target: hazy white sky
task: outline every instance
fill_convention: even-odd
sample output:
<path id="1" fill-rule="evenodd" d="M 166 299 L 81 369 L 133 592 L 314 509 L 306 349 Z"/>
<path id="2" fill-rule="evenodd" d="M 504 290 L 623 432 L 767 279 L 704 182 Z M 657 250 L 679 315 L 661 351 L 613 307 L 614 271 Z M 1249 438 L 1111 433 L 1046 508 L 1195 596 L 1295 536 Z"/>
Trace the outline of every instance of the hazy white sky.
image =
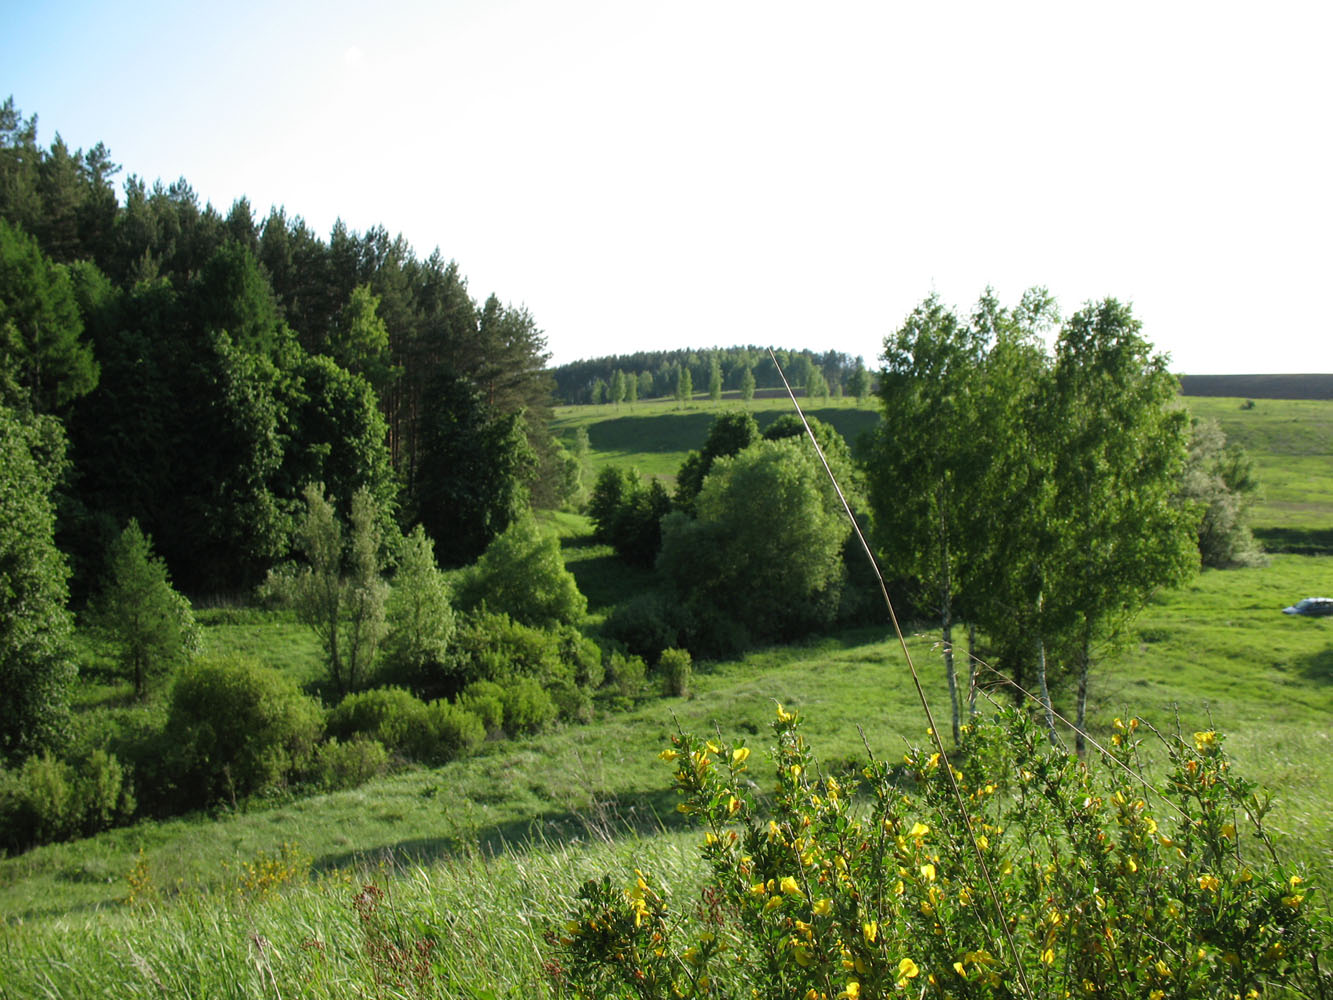
<path id="1" fill-rule="evenodd" d="M 987 283 L 1012 302 L 1028 284 L 1047 284 L 1067 311 L 1108 294 L 1132 301 L 1148 336 L 1182 373 L 1333 372 L 1333 331 L 1324 295 L 1333 272 L 1333 5 L 1323 2 L 914 3 L 543 0 L 187 4 L 150 0 L 132 5 L 55 2 L 12 5 L 0 41 L 0 93 L 38 121 L 43 146 L 59 131 L 73 148 L 104 141 L 127 175 L 187 181 L 222 213 L 243 194 L 261 218 L 277 203 L 325 237 L 338 215 L 356 231 L 381 223 L 425 256 L 435 247 L 458 262 L 476 299 L 491 293 L 531 309 L 557 362 L 644 349 L 753 343 L 843 350 L 874 362 L 883 338 L 931 290 L 966 309 Z"/>

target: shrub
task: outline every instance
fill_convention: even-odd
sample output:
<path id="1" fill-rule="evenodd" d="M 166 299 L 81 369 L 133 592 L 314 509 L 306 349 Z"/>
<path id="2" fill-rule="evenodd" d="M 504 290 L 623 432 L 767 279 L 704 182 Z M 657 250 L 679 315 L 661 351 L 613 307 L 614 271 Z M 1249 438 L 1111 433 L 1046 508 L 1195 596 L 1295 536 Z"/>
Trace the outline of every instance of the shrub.
<path id="1" fill-rule="evenodd" d="M 477 681 L 468 685 L 460 694 L 458 701 L 459 706 L 477 716 L 480 720 L 487 734 L 494 733 L 502 728 L 504 720 L 503 688 L 498 684 L 488 681 Z"/>
<path id="2" fill-rule="evenodd" d="M 38 845 L 96 833 L 129 818 L 136 808 L 127 773 L 113 755 L 97 749 L 79 766 L 46 754 L 31 756 L 18 769 L 0 769 L 0 847 L 12 852 L 25 850 Z"/>
<path id="3" fill-rule="evenodd" d="M 387 749 L 377 740 L 358 734 L 345 743 L 333 738 L 319 745 L 314 755 L 313 779 L 321 788 L 330 791 L 357 787 L 384 773 L 388 769 L 389 757 Z"/>
<path id="4" fill-rule="evenodd" d="M 1234 772 L 1215 731 L 1163 741 L 1170 775 L 1160 791 L 1145 786 L 1136 722 L 1117 723 L 1108 766 L 1089 768 L 1065 750 L 1052 750 L 1030 720 L 1013 713 L 965 728 L 957 769 L 930 750 L 910 749 L 901 766 L 871 759 L 861 769 L 866 795 L 819 770 L 793 714 L 779 708 L 775 728 L 776 793 L 761 810 L 748 775 L 749 747 L 679 734 L 661 757 L 673 763 L 682 810 L 707 828 L 702 852 L 710 870 L 699 905 L 670 900 L 670 889 L 641 871 L 621 884 L 608 876 L 585 883 L 562 940 L 564 986 L 580 996 L 645 998 L 739 996 L 762 998 L 919 996 L 1254 997 L 1274 983 L 1303 996 L 1327 993 L 1318 964 L 1330 945 L 1330 915 L 1311 903 L 1307 875 L 1276 860 L 1263 823 L 1268 801 Z"/>
<path id="5" fill-rule="evenodd" d="M 609 638 L 624 645 L 629 652 L 647 658 L 663 649 L 681 645 L 694 630 L 694 618 L 685 607 L 659 591 L 644 591 L 615 606 L 603 626 L 603 633 Z"/>
<path id="6" fill-rule="evenodd" d="M 169 767 L 176 780 L 176 806 L 198 806 L 282 787 L 292 775 L 308 769 L 323 723 L 323 709 L 281 674 L 243 657 L 218 657 L 199 659 L 183 668 L 172 689 L 164 740 L 171 756 Z"/>
<path id="7" fill-rule="evenodd" d="M 658 671 L 662 678 L 664 694 L 668 696 L 684 697 L 688 695 L 692 671 L 692 658 L 688 650 L 676 649 L 663 649 L 658 662 Z"/>
<path id="8" fill-rule="evenodd" d="M 549 683 L 575 680 L 576 666 L 565 659 L 565 648 L 578 646 L 569 642 L 565 633 L 542 630 L 524 625 L 506 615 L 478 612 L 468 616 L 456 637 L 451 672 L 455 691 L 475 680 L 507 681 L 516 676 L 535 677 Z M 574 654 L 579 657 L 584 655 L 580 645 Z"/>
<path id="9" fill-rule="evenodd" d="M 434 742 L 433 761 L 444 762 L 469 755 L 484 742 L 488 730 L 479 715 L 462 706 L 439 700 L 429 706 L 428 719 Z"/>
<path id="10" fill-rule="evenodd" d="M 621 698 L 630 699 L 637 697 L 641 690 L 646 676 L 646 665 L 643 659 L 636 655 L 613 651 L 608 658 L 606 668 L 606 682 Z"/>
<path id="11" fill-rule="evenodd" d="M 521 677 L 506 685 L 502 690 L 502 701 L 504 708 L 504 729 L 511 734 L 535 733 L 547 727 L 557 717 L 557 708 L 550 694 L 535 678 Z"/>
<path id="12" fill-rule="evenodd" d="M 329 714 L 326 731 L 335 738 L 347 740 L 359 735 L 378 740 L 388 751 L 421 760 L 430 756 L 431 738 L 427 705 L 406 690 L 399 688 L 377 688 L 346 696 Z"/>

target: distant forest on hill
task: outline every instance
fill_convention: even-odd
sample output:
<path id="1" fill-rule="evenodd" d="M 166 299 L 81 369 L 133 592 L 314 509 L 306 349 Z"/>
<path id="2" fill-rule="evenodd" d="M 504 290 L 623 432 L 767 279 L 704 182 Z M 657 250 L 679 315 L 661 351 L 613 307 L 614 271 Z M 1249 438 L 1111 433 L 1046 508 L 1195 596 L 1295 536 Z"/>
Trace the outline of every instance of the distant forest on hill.
<path id="1" fill-rule="evenodd" d="M 750 345 L 721 348 L 650 351 L 576 361 L 553 369 L 557 400 L 570 404 L 594 402 L 599 383 L 603 388 L 611 385 L 617 371 L 637 379 L 639 397 L 668 396 L 674 394 L 682 370 L 689 371 L 691 384 L 699 392 L 707 389 L 714 359 L 719 365 L 723 390 L 740 389 L 747 369 L 753 374 L 755 389 L 780 388 L 782 384 L 768 347 Z M 773 352 L 792 386 L 804 389 L 813 371 L 821 372 L 832 395 L 841 395 L 855 371 L 864 367 L 864 359 L 835 351 L 820 352 L 774 348 Z"/>
<path id="2" fill-rule="evenodd" d="M 1333 374 L 1251 374 L 1247 375 L 1181 375 L 1182 393 L 1187 396 L 1210 397 L 1238 397 L 1276 399 L 1333 399 Z"/>

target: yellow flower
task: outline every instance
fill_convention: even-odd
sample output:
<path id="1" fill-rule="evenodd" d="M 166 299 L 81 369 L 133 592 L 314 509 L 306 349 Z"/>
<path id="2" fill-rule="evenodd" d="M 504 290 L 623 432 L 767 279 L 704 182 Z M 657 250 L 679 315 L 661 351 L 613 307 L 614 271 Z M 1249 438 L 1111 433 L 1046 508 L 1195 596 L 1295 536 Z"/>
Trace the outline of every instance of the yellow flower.
<path id="1" fill-rule="evenodd" d="M 781 723 L 785 723 L 793 721 L 795 717 L 795 714 L 784 710 L 780 702 L 777 706 L 777 720 Z"/>
<path id="2" fill-rule="evenodd" d="M 1197 751 L 1202 751 L 1205 749 L 1216 745 L 1217 735 L 1215 731 L 1202 731 L 1193 733 L 1194 743 Z"/>
<path id="3" fill-rule="evenodd" d="M 676 750 L 668 748 L 664 750 L 658 755 L 659 759 L 669 762 L 674 761 L 680 757 L 680 753 Z"/>
<path id="4" fill-rule="evenodd" d="M 811 953 L 803 945 L 799 945 L 793 948 L 793 956 L 800 967 L 808 967 L 812 961 Z"/>
<path id="5" fill-rule="evenodd" d="M 930 828 L 919 821 L 916 821 L 907 836 L 916 839 L 921 839 L 930 833 Z"/>
<path id="6" fill-rule="evenodd" d="M 791 895 L 800 893 L 800 888 L 796 879 L 791 876 L 786 876 L 781 879 L 779 888 L 783 894 Z"/>
<path id="7" fill-rule="evenodd" d="M 734 750 L 731 759 L 733 765 L 738 765 L 745 762 L 750 754 L 750 749 L 747 747 L 741 747 Z"/>
<path id="8" fill-rule="evenodd" d="M 730 796 L 728 800 L 728 815 L 733 816 L 741 809 L 741 802 L 734 796 Z"/>
<path id="9" fill-rule="evenodd" d="M 1049 965 L 1053 964 L 1055 957 L 1053 949 L 1047 948 L 1041 953 L 1040 958 L 1041 964 Z"/>
<path id="10" fill-rule="evenodd" d="M 815 915 L 825 916 L 832 912 L 832 900 L 828 898 L 823 898 L 814 903 L 812 909 Z"/>
<path id="11" fill-rule="evenodd" d="M 872 944 L 876 942 L 878 931 L 878 925 L 877 921 L 870 921 L 863 924 L 863 937 L 867 943 Z"/>
<path id="12" fill-rule="evenodd" d="M 752 884 L 749 890 L 751 895 L 757 897 L 762 897 L 766 891 L 765 884 L 762 882 Z"/>
<path id="13" fill-rule="evenodd" d="M 1220 888 L 1220 880 L 1215 876 L 1210 874 L 1206 874 L 1198 877 L 1197 882 L 1200 888 L 1206 891 L 1215 892 Z"/>
<path id="14" fill-rule="evenodd" d="M 928 863 L 921 866 L 920 871 L 921 874 L 924 879 L 929 882 L 933 882 L 936 877 L 936 870 L 933 864 Z"/>
<path id="15" fill-rule="evenodd" d="M 956 962 L 953 963 L 953 970 L 961 977 L 966 978 L 965 970 L 962 962 Z"/>
<path id="16" fill-rule="evenodd" d="M 915 962 L 909 958 L 903 958 L 899 965 L 899 975 L 904 979 L 911 979 L 919 976 L 919 969 Z"/>
<path id="17" fill-rule="evenodd" d="M 1294 910 L 1300 906 L 1304 898 L 1304 894 L 1295 894 L 1282 899 L 1283 904 Z"/>
<path id="18" fill-rule="evenodd" d="M 840 1000 L 858 1000 L 860 993 L 860 986 L 859 982 L 853 980 L 848 983 L 843 991 L 837 995 Z"/>

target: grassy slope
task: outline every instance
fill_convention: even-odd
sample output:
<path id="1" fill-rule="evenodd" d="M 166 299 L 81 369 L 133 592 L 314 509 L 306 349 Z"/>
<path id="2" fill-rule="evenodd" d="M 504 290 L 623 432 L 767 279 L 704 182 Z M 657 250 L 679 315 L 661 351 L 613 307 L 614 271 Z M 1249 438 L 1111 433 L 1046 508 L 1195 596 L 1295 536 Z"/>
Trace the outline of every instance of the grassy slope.
<path id="1" fill-rule="evenodd" d="M 811 741 L 826 761 L 860 752 L 859 724 L 875 751 L 890 754 L 905 740 L 920 740 L 923 724 L 898 648 L 880 631 L 861 631 L 798 647 L 757 652 L 739 662 L 702 666 L 692 700 L 652 700 L 587 727 L 565 729 L 521 742 L 493 745 L 479 757 L 434 770 L 409 771 L 349 792 L 254 807 L 242 814 L 146 824 L 0 861 L 0 912 L 8 917 L 0 960 L 0 981 L 38 985 L 57 966 L 74 975 L 81 963 L 132 966 L 127 947 L 196 969 L 189 983 L 206 996 L 211 975 L 253 979 L 258 964 L 243 939 L 255 927 L 292 955 L 306 938 L 330 939 L 346 928 L 353 879 L 336 873 L 357 862 L 371 865 L 415 858 L 427 868 L 380 873 L 410 905 L 440 907 L 460 894 L 474 899 L 469 912 L 438 917 L 464 942 L 515 931 L 528 972 L 477 971 L 475 982 L 501 985 L 504 995 L 531 987 L 536 922 L 523 917 L 521 929 L 493 915 L 561 911 L 581 873 L 610 862 L 604 848 L 584 849 L 606 830 L 632 824 L 650 833 L 644 841 L 626 835 L 620 848 L 632 862 L 688 871 L 678 835 L 650 835 L 657 823 L 674 824 L 665 766 L 654 759 L 674 725 L 763 735 L 775 699 L 807 711 Z M 1333 874 L 1333 777 L 1326 768 L 1333 694 L 1333 621 L 1284 618 L 1279 609 L 1297 596 L 1333 590 L 1333 560 L 1281 555 L 1264 569 L 1203 573 L 1192 586 L 1163 596 L 1141 616 L 1127 645 L 1104 656 L 1094 692 L 1094 731 L 1105 731 L 1111 717 L 1130 710 L 1170 729 L 1177 713 L 1185 731 L 1214 724 L 1228 733 L 1244 773 L 1278 790 L 1275 820 L 1292 850 Z M 1262 400 L 1252 412 L 1214 400 L 1189 400 L 1197 413 L 1213 405 L 1226 430 L 1254 452 L 1261 471 L 1295 458 L 1329 465 L 1328 423 L 1333 404 L 1312 404 L 1309 413 Z M 315 886 L 261 905 L 213 891 L 235 883 L 238 863 L 296 842 L 329 877 Z M 586 541 L 583 518 L 557 516 L 571 562 L 598 613 L 643 578 Z M 223 624 L 223 615 L 208 628 L 212 643 L 229 648 L 276 646 L 275 658 L 300 677 L 317 667 L 313 646 L 286 623 Z M 630 421 L 665 412 L 669 428 L 648 434 L 657 451 L 622 455 L 648 473 L 701 443 L 711 412 L 691 440 L 665 404 L 640 404 Z M 155 884 L 183 895 L 147 914 L 118 905 L 140 848 Z M 911 640 L 937 714 L 947 713 L 937 651 L 927 633 Z M 1288 512 L 1296 526 L 1317 525 L 1333 504 L 1333 489 L 1313 497 L 1311 512 Z M 213 942 L 236 961 L 212 964 L 188 953 L 211 948 Z M 471 849 L 509 847 L 501 860 L 482 865 Z M 596 415 L 585 409 L 559 415 L 566 430 Z M 229 983 L 243 996 L 264 992 L 262 974 L 256 987 Z M 753 404 L 763 414 L 783 412 L 765 401 Z"/>
<path id="2" fill-rule="evenodd" d="M 745 405 L 736 393 L 725 393 L 721 404 L 698 398 L 684 410 L 672 399 L 656 399 L 621 405 L 573 406 L 557 408 L 552 430 L 569 445 L 578 426 L 588 428 L 593 473 L 609 463 L 633 466 L 645 477 L 656 476 L 673 484 L 676 472 L 690 450 L 701 448 L 715 415 L 725 409 L 745 408 L 754 414 L 762 429 L 782 414 L 793 412 L 789 398 L 758 398 Z M 877 422 L 879 412 L 870 402 L 858 407 L 854 399 L 802 401 L 807 413 L 833 425 L 850 443 Z"/>

